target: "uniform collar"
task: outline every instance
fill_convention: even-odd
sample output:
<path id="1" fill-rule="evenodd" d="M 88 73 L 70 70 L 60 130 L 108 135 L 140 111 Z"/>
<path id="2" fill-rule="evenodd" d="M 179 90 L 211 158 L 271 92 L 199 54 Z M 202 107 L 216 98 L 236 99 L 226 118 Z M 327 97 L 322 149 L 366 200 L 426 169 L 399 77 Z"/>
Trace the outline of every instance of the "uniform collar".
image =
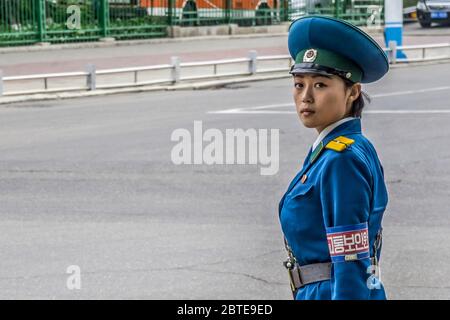
<path id="1" fill-rule="evenodd" d="M 312 150 L 316 149 L 316 148 L 319 144 L 333 129 L 346 122 L 351 120 L 356 119 L 353 117 L 346 117 L 329 125 L 324 129 L 321 131 L 314 143 L 312 147 Z"/>
<path id="2" fill-rule="evenodd" d="M 316 150 L 322 146 L 323 147 L 327 145 L 330 141 L 342 135 L 356 134 L 361 133 L 361 118 L 351 117 L 340 120 L 343 122 L 339 121 L 333 124 L 339 123 L 331 129 L 331 130 L 319 143 L 314 150 L 312 147 L 310 150 L 314 154 Z M 311 155 L 311 152 L 308 154 Z"/>

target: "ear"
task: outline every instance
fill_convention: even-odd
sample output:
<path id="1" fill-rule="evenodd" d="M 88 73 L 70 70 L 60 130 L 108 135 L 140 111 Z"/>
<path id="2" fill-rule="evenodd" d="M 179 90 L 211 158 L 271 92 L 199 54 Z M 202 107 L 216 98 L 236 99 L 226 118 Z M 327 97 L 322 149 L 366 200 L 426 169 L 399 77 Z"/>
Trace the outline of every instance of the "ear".
<path id="1" fill-rule="evenodd" d="M 359 82 L 354 84 L 353 85 L 350 89 L 350 91 L 349 95 L 347 99 L 347 105 L 350 106 L 351 106 L 354 101 L 360 96 L 361 92 L 361 85 Z"/>

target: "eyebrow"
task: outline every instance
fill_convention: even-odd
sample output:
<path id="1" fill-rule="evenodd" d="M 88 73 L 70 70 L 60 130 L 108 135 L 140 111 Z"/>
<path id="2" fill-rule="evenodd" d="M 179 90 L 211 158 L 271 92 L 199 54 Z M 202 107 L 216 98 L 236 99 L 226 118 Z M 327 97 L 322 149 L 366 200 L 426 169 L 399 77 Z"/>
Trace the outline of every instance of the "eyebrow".
<path id="1" fill-rule="evenodd" d="M 332 79 L 332 77 L 327 75 L 312 74 L 311 76 L 312 78 L 323 77 L 330 79 Z M 304 76 L 299 74 L 295 75 L 294 74 L 294 78 L 304 78 Z"/>

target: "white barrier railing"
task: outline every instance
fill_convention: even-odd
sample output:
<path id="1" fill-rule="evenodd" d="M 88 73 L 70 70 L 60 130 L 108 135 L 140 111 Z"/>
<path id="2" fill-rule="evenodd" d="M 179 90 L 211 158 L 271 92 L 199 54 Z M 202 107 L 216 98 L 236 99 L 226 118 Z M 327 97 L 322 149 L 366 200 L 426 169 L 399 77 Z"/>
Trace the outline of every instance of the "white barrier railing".
<path id="1" fill-rule="evenodd" d="M 407 63 L 410 62 L 416 62 L 437 60 L 448 59 L 450 58 L 450 43 L 446 43 L 423 45 L 399 46 L 398 47 L 396 41 L 389 41 L 389 48 L 385 48 L 384 51 L 387 53 L 390 63 L 393 64 L 401 62 Z M 408 51 L 415 51 L 420 50 L 421 54 L 419 58 L 409 58 L 405 59 L 397 58 L 397 50 Z M 438 56 L 427 56 L 427 49 L 443 49 L 447 47 L 447 51 L 445 54 Z"/>
<path id="2" fill-rule="evenodd" d="M 11 95 L 30 94 L 79 90 L 91 90 L 150 85 L 176 84 L 182 81 L 191 81 L 220 78 L 234 76 L 249 76 L 259 74 L 278 72 L 287 72 L 294 62 L 289 55 L 257 56 L 257 51 L 251 50 L 246 58 L 242 58 L 208 61 L 181 63 L 178 57 L 172 57 L 170 64 L 115 69 L 97 70 L 95 66 L 91 64 L 86 66 L 86 71 L 76 72 L 14 76 L 3 77 L 2 71 L 0 69 L 0 96 L 5 95 Z M 389 42 L 389 48 L 384 49 L 388 56 L 391 64 L 402 62 L 411 62 L 437 60 L 450 58 L 450 43 L 414 46 L 396 46 L 396 42 Z M 29 90 L 11 91 L 5 92 L 4 87 L 5 83 L 22 81 L 39 80 L 43 80 L 43 88 L 35 90 Z M 48 79 L 63 78 L 72 78 L 74 77 L 86 77 L 85 85 L 76 87 L 49 88 Z M 97 85 L 97 76 L 112 75 L 118 75 L 121 74 L 133 74 L 133 81 L 131 82 Z M 154 71 L 157 70 L 170 70 L 170 78 L 139 81 L 139 73 L 146 71 Z M 206 74 L 181 77 L 181 69 L 194 68 L 209 67 L 212 66 L 213 70 L 212 74 Z M 237 64 L 243 63 L 247 64 L 246 70 L 237 72 L 221 73 L 218 72 L 218 67 L 222 65 Z M 279 60 L 288 60 L 286 67 L 258 69 L 258 61 L 276 61 Z M 400 59 L 396 58 L 398 50 L 408 51 L 411 50 L 421 50 L 421 55 L 419 58 L 407 59 Z M 447 48 L 446 54 L 438 56 L 427 57 L 427 49 L 442 49 Z"/>

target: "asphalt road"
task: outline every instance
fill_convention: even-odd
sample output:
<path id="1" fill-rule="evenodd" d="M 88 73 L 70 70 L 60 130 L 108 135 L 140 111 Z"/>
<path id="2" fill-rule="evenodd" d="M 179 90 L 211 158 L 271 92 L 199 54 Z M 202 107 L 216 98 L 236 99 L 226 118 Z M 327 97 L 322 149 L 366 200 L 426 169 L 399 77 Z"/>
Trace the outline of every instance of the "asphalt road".
<path id="1" fill-rule="evenodd" d="M 277 205 L 288 184 L 299 168 L 316 135 L 315 131 L 303 127 L 295 114 L 291 96 L 292 79 L 284 79 L 228 86 L 209 90 L 142 93 L 4 106 L 0 106 L 0 299 L 167 299 L 290 299 L 287 275 L 281 263 L 285 256 L 277 213 Z M 374 98 L 363 116 L 363 131 L 376 147 L 384 167 L 389 194 L 389 202 L 384 221 L 384 239 L 382 261 L 382 278 L 390 299 L 450 299 L 450 243 L 449 199 L 450 195 L 450 150 L 447 146 L 450 138 L 450 86 L 448 80 L 450 63 L 393 69 L 384 80 L 364 88 Z M 175 129 L 184 128 L 193 134 L 194 120 L 202 120 L 204 129 L 280 129 L 279 170 L 275 175 L 262 176 L 258 165 L 173 165 L 170 152 L 175 144 L 170 138 Z M 77 265 L 81 271 L 81 288 L 69 290 L 67 267 Z"/>

